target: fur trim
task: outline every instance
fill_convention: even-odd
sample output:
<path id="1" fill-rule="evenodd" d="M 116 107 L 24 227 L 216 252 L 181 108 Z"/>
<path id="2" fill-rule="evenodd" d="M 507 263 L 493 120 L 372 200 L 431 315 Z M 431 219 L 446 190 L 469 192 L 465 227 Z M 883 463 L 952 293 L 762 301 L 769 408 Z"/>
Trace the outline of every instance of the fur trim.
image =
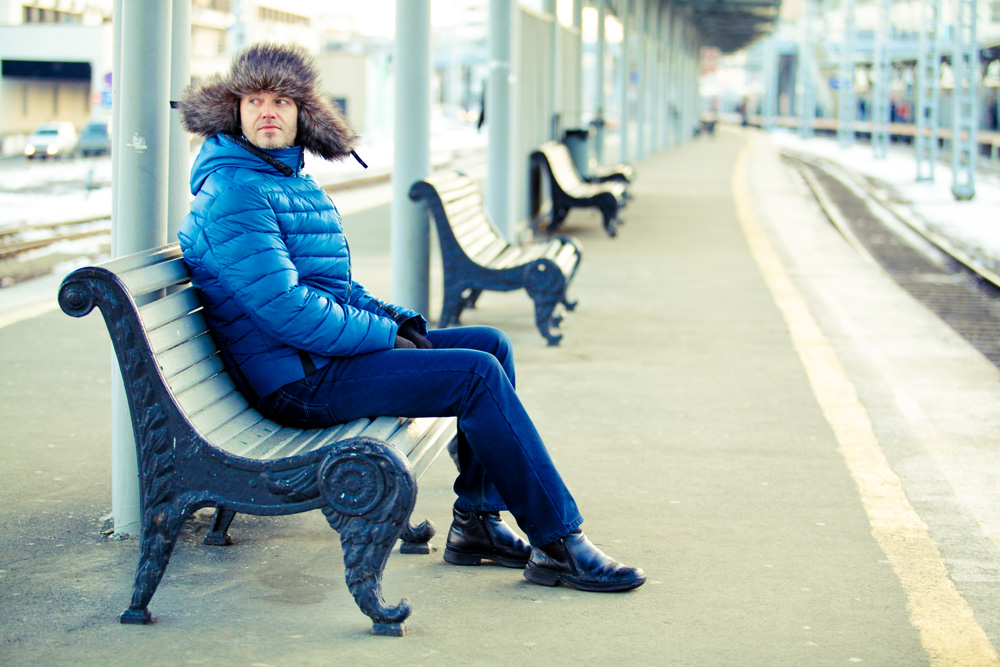
<path id="1" fill-rule="evenodd" d="M 296 144 L 327 160 L 342 159 L 350 155 L 359 138 L 340 111 L 323 97 L 318 88 L 318 72 L 313 59 L 302 47 L 269 43 L 258 43 L 243 50 L 234 58 L 228 77 L 214 76 L 202 83 L 188 86 L 178 106 L 183 126 L 190 132 L 207 138 L 217 134 L 242 135 L 239 111 L 241 98 L 247 94 L 263 91 L 272 92 L 292 98 L 298 107 L 298 130 Z"/>

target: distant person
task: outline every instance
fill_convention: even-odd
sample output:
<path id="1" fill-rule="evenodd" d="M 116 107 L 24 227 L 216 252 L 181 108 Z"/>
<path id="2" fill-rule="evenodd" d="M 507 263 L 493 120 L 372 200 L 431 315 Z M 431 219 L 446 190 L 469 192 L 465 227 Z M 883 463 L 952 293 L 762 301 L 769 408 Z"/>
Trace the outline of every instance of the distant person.
<path id="1" fill-rule="evenodd" d="M 562 582 L 584 591 L 625 591 L 644 584 L 645 574 L 607 557 L 578 530 L 583 519 L 515 391 L 511 340 L 501 331 L 488 327 L 464 327 L 429 331 L 421 314 L 378 300 L 353 279 L 350 254 L 339 214 L 327 194 L 302 170 L 306 150 L 330 161 L 351 156 L 358 138 L 344 118 L 319 94 L 315 64 L 300 47 L 257 43 L 237 55 L 228 74 L 188 88 L 179 106 L 184 127 L 206 139 L 192 167 L 191 188 L 195 198 L 179 232 L 180 245 L 204 304 L 206 317 L 228 369 L 247 398 L 262 414 L 278 422 L 302 428 L 320 428 L 374 415 L 413 417 L 457 416 L 459 473 L 453 487 L 457 495 L 443 559 L 457 565 L 479 565 L 483 559 L 523 570 L 527 580 L 549 586 Z M 530 546 L 501 519 L 500 510 L 509 510 L 530 541 Z"/>

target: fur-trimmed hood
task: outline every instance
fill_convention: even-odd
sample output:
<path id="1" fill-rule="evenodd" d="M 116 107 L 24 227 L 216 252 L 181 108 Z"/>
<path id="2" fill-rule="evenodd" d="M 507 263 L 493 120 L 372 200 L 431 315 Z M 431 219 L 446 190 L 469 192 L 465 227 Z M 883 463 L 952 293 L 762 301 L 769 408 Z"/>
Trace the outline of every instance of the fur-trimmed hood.
<path id="1" fill-rule="evenodd" d="M 241 137 L 242 133 L 239 108 L 242 97 L 251 93 L 265 91 L 289 97 L 295 101 L 298 108 L 298 129 L 296 144 L 327 160 L 341 159 L 351 155 L 359 138 L 339 110 L 326 100 L 318 89 L 318 72 L 313 58 L 302 47 L 269 43 L 258 43 L 244 49 L 233 60 L 230 72 L 225 77 L 217 75 L 201 83 L 188 86 L 178 105 L 183 126 L 190 132 L 207 138 L 219 134 Z"/>

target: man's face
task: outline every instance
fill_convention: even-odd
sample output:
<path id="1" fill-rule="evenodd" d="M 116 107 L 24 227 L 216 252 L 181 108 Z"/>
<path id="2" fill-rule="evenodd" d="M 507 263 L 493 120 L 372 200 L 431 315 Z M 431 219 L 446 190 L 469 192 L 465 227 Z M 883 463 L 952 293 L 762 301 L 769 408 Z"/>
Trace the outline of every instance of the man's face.
<path id="1" fill-rule="evenodd" d="M 297 106 L 293 99 L 262 91 L 244 96 L 240 103 L 240 115 L 243 134 L 251 143 L 261 148 L 272 150 L 293 147 L 297 133 Z"/>

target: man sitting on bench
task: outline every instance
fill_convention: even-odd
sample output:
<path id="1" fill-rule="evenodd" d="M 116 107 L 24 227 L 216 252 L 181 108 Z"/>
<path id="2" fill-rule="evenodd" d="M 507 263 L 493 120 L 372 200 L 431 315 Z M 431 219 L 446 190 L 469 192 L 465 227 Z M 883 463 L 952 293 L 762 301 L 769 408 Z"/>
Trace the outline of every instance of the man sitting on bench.
<path id="1" fill-rule="evenodd" d="M 350 255 L 337 209 L 312 178 L 301 173 L 305 149 L 327 160 L 351 157 L 358 136 L 317 89 L 317 70 L 310 56 L 298 47 L 257 43 L 237 55 L 227 76 L 188 87 L 178 107 L 186 129 L 206 138 L 192 168 L 191 185 L 195 199 L 179 233 L 180 245 L 204 304 L 206 318 L 236 384 L 261 413 L 281 423 L 302 428 L 319 428 L 373 415 L 409 417 L 457 416 L 459 473 L 454 486 L 457 496 L 444 559 L 457 565 L 478 565 L 483 559 L 523 570 L 528 581 L 551 586 L 561 582 L 586 591 L 623 591 L 643 585 L 645 574 L 607 557 L 580 532 L 581 515 L 515 391 L 511 341 L 503 332 L 485 326 L 427 331 L 425 319 L 414 311 L 380 302 L 352 279 Z M 530 541 L 530 547 L 501 520 L 500 510 L 509 510 Z"/>

